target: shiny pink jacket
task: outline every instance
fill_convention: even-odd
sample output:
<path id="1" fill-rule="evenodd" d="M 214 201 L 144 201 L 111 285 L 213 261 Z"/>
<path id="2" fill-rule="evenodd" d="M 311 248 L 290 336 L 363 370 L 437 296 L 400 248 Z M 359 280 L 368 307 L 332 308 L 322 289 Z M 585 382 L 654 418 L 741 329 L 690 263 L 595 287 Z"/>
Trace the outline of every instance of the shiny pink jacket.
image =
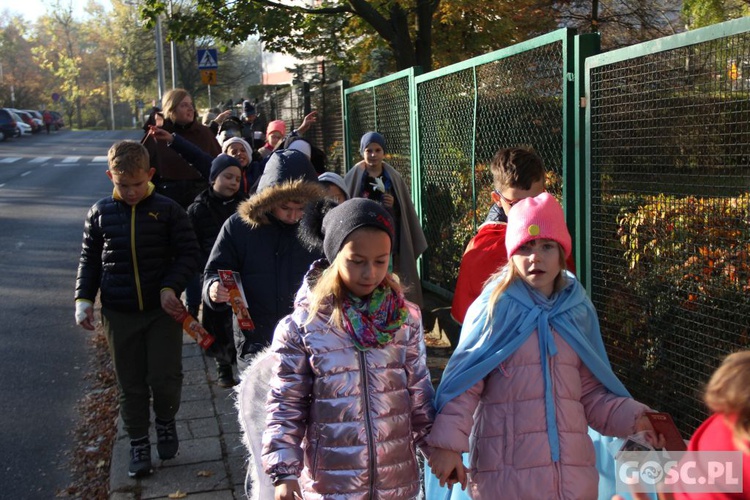
<path id="1" fill-rule="evenodd" d="M 623 437 L 634 433 L 636 420 L 649 408 L 629 398 L 617 397 L 608 391 L 583 364 L 576 352 L 555 332 L 554 339 L 559 353 L 549 358 L 560 443 L 560 461 L 552 462 L 545 417 L 544 388 L 537 334 L 535 333 L 500 366 L 462 395 L 450 401 L 437 416 L 427 441 L 430 446 L 462 452 L 470 451 L 470 480 L 469 491 L 473 499 L 568 499 L 581 500 L 597 498 L 598 473 L 595 467 L 595 452 L 587 431 L 588 425 L 605 435 Z"/>
<path id="2" fill-rule="evenodd" d="M 284 318 L 277 326 L 272 346 L 274 366 L 267 407 L 267 425 L 263 437 L 263 466 L 268 474 L 297 474 L 305 499 L 372 500 L 403 500 L 417 497 L 421 491 L 415 444 L 421 447 L 433 421 L 433 389 L 427 364 L 420 310 L 408 301 L 409 319 L 396 334 L 393 343 L 382 348 L 358 351 L 347 332 L 331 326 L 319 317 L 303 327 L 308 315 L 303 307 L 297 306 L 293 314 Z"/>

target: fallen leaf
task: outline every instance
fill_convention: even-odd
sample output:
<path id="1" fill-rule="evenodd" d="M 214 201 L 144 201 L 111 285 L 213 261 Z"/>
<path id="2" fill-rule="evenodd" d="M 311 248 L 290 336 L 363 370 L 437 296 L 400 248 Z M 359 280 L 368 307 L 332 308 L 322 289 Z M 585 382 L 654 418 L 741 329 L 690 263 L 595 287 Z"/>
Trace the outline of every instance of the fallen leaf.
<path id="1" fill-rule="evenodd" d="M 177 491 L 168 495 L 168 498 L 173 499 L 179 499 L 188 497 L 187 493 L 182 492 L 178 489 Z"/>
<path id="2" fill-rule="evenodd" d="M 196 473 L 196 475 L 199 477 L 210 477 L 214 475 L 214 472 L 209 470 L 201 470 Z"/>

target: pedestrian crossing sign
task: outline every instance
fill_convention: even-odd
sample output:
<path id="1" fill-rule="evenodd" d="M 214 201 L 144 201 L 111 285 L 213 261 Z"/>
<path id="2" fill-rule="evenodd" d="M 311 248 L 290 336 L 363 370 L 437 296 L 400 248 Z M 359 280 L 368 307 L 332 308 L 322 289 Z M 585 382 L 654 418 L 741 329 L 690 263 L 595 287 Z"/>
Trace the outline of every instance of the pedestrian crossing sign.
<path id="1" fill-rule="evenodd" d="M 198 69 L 202 70 L 215 69 L 219 68 L 218 67 L 218 57 L 216 49 L 197 49 Z"/>

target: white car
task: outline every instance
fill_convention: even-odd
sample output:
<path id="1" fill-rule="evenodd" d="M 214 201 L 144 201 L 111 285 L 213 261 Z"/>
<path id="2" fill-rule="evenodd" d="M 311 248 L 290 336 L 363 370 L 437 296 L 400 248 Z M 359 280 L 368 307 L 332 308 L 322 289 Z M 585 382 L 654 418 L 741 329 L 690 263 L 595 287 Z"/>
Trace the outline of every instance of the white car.
<path id="1" fill-rule="evenodd" d="M 9 109 L 11 115 L 16 122 L 19 132 L 18 136 L 29 135 L 29 137 L 32 133 L 31 126 L 27 124 L 14 112 Z"/>

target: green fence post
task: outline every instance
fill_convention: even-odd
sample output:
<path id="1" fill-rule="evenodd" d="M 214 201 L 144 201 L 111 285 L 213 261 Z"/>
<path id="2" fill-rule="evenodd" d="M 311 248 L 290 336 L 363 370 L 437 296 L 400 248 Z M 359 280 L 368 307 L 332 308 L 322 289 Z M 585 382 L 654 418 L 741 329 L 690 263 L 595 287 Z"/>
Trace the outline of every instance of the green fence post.
<path id="1" fill-rule="evenodd" d="M 351 158 L 351 154 L 349 150 L 350 136 L 350 128 L 349 111 L 347 93 L 347 86 L 342 84 L 341 92 L 343 127 L 343 167 L 341 175 L 344 176 L 348 170 Z"/>
<path id="2" fill-rule="evenodd" d="M 600 36 L 597 32 L 575 36 L 573 42 L 573 70 L 574 84 L 573 95 L 570 103 L 574 124 L 572 141 L 573 141 L 572 169 L 566 169 L 566 175 L 570 173 L 564 184 L 564 199 L 571 204 L 567 206 L 567 216 L 569 224 L 573 221 L 575 259 L 577 276 L 586 289 L 590 291 L 591 247 L 589 235 L 590 227 L 590 217 L 588 211 L 586 180 L 586 108 L 585 59 L 600 52 Z"/>
<path id="3" fill-rule="evenodd" d="M 411 145 L 410 152 L 411 176 L 411 185 L 412 201 L 416 210 L 420 225 L 424 225 L 422 201 L 422 171 L 420 163 L 419 136 L 419 109 L 416 88 L 415 76 L 422 74 L 422 70 L 421 66 L 416 66 L 409 69 L 408 78 L 409 107 L 411 111 L 409 114 L 409 121 Z M 423 274 L 422 265 L 422 259 L 420 255 L 417 262 L 417 268 L 420 278 Z"/>

